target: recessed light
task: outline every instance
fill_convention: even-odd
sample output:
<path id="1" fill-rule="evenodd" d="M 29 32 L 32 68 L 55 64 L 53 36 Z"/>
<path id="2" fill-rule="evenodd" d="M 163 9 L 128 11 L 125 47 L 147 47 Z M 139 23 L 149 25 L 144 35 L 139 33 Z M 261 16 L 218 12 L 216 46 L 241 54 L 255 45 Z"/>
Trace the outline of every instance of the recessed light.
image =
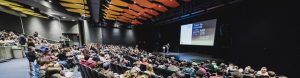
<path id="1" fill-rule="evenodd" d="M 61 17 L 65 19 L 67 17 Z"/>
<path id="2" fill-rule="evenodd" d="M 74 20 L 73 20 L 71 21 L 76 21 Z"/>
<path id="3" fill-rule="evenodd" d="M 52 3 L 52 0 L 49 0 L 50 3 Z"/>

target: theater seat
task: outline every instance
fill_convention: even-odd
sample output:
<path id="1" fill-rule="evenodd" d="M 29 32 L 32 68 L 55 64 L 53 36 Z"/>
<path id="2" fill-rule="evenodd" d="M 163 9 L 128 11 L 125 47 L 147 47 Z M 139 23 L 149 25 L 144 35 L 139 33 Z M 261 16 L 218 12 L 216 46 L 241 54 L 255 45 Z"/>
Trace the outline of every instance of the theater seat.
<path id="1" fill-rule="evenodd" d="M 155 67 L 153 67 L 154 71 L 157 75 L 161 75 L 165 78 L 172 75 L 174 72 L 175 74 L 175 72 L 164 69 L 159 68 Z"/>

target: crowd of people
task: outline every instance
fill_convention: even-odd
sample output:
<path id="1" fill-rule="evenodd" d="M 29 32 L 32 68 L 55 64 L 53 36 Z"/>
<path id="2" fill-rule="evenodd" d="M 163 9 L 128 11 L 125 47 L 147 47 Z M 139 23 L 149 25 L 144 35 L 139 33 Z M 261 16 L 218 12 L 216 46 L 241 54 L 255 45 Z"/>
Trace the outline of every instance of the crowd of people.
<path id="1" fill-rule="evenodd" d="M 216 61 L 212 61 L 208 60 L 198 63 L 175 59 L 174 57 L 165 57 L 159 54 L 154 54 L 141 50 L 136 47 L 130 47 L 110 45 L 93 44 L 87 48 L 83 49 L 77 57 L 80 61 L 80 65 L 81 64 L 90 68 L 98 70 L 104 75 L 110 78 L 120 77 L 123 78 L 139 78 L 143 77 L 147 78 L 151 76 L 152 77 L 156 77 L 160 78 L 166 77 L 161 75 L 163 73 L 156 73 L 157 71 L 153 69 L 153 67 L 175 72 L 167 77 L 169 78 L 246 78 L 273 78 L 277 77 L 274 71 L 268 71 L 266 67 L 262 67 L 259 71 L 255 71 L 250 65 L 244 68 L 239 67 L 231 63 L 227 65 L 224 63 L 217 63 Z M 111 64 L 121 65 L 130 68 L 122 74 L 117 74 L 110 69 Z M 146 66 L 144 71 L 142 66 Z"/>
<path id="2" fill-rule="evenodd" d="M 62 45 L 61 43 L 49 43 L 45 40 L 40 38 L 37 32 L 36 32 L 31 36 L 24 37 L 26 36 L 19 34 L 15 34 L 12 32 L 1 31 L 0 34 L 1 43 L 4 45 L 27 45 L 28 49 L 26 55 L 30 63 L 31 77 L 36 78 L 72 78 L 76 77 L 74 73 L 77 62 L 82 65 L 94 70 L 98 71 L 99 74 L 102 74 L 108 78 L 153 78 L 151 77 L 160 78 L 224 78 L 273 78 L 278 77 L 274 71 L 270 71 L 265 67 L 261 67 L 261 70 L 256 71 L 250 66 L 243 68 L 231 63 L 227 64 L 223 63 L 219 63 L 216 61 L 207 60 L 199 63 L 186 61 L 185 60 L 175 59 L 175 57 L 167 57 L 160 54 L 153 54 L 144 50 L 140 50 L 137 46 L 135 47 L 129 47 L 118 45 L 109 45 L 94 43 L 87 45 L 79 46 L 75 45 L 69 46 Z M 112 65 L 117 65 L 129 68 L 125 71 L 120 73 L 115 72 Z M 161 70 L 156 70 L 156 68 L 172 72 L 169 76 L 162 75 L 165 73 L 157 73 Z"/>
<path id="3" fill-rule="evenodd" d="M 17 45 L 25 45 L 26 42 L 25 41 L 26 38 L 25 37 L 23 34 L 16 33 L 12 32 L 8 32 L 4 30 L 3 30 L 1 31 L 0 32 L 0 45 L 2 46 Z"/>

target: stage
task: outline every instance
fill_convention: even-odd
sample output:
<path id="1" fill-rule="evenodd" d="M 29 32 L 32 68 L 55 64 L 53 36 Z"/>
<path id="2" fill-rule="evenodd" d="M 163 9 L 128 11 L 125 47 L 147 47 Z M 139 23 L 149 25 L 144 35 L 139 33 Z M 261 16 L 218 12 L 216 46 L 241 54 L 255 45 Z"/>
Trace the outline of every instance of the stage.
<path id="1" fill-rule="evenodd" d="M 222 62 L 225 61 L 219 58 L 213 58 L 213 56 L 205 54 L 198 53 L 192 52 L 171 52 L 167 53 L 161 52 L 155 52 L 153 53 L 159 54 L 166 55 L 166 57 L 174 57 L 179 60 L 184 60 L 192 62 L 193 61 L 197 63 L 199 63 L 206 60 L 214 60 L 218 62 Z"/>

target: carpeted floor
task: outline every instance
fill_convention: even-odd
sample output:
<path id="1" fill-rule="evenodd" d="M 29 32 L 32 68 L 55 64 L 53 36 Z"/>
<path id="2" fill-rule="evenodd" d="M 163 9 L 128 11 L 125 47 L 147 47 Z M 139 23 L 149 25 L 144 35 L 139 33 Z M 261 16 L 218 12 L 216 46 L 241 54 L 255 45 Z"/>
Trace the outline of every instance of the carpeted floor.
<path id="1" fill-rule="evenodd" d="M 30 78 L 29 71 L 30 71 L 29 68 L 28 60 L 25 58 L 21 58 L 23 59 L 14 59 L 7 62 L 0 63 L 0 78 Z"/>

